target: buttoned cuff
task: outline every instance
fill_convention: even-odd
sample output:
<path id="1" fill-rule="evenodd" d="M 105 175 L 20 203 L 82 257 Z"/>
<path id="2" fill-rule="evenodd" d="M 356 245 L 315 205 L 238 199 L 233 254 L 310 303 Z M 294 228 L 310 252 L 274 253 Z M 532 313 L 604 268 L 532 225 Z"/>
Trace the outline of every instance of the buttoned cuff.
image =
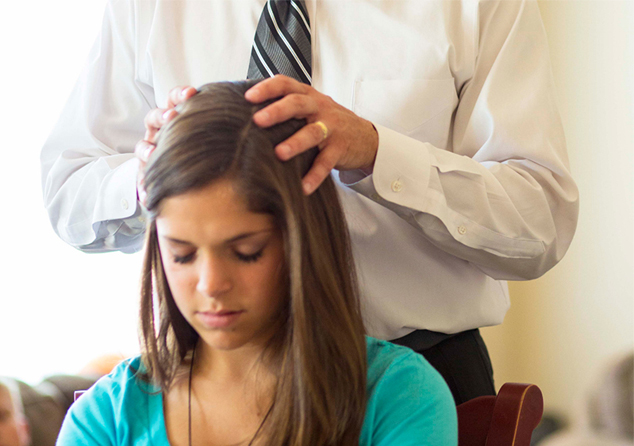
<path id="1" fill-rule="evenodd" d="M 340 172 L 340 180 L 352 189 L 365 196 L 384 205 L 403 217 L 413 217 L 413 210 L 421 211 L 425 208 L 430 166 L 429 144 L 415 140 L 390 129 L 374 123 L 379 136 L 379 145 L 372 175 L 367 176 L 359 170 L 344 172 Z"/>
<path id="2" fill-rule="evenodd" d="M 120 220 L 125 220 L 137 214 L 139 205 L 137 199 L 136 182 L 138 167 L 138 160 L 130 153 L 130 159 L 124 162 L 106 176 L 100 186 L 101 192 L 98 196 L 102 198 L 95 205 L 93 216 L 93 224 L 105 221 Z M 97 162 L 107 162 L 101 159 Z"/>

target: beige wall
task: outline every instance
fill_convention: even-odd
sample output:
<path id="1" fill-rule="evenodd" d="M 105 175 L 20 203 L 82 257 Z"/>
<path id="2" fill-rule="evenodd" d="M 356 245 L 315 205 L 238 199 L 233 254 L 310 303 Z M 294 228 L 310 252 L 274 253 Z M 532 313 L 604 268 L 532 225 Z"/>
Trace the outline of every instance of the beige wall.
<path id="1" fill-rule="evenodd" d="M 503 325 L 482 330 L 493 360 L 497 386 L 507 381 L 534 382 L 543 389 L 547 408 L 571 417 L 582 400 L 584 391 L 603 363 L 614 355 L 632 348 L 634 343 L 634 237 L 634 186 L 634 2 L 613 0 L 569 1 L 544 0 L 539 2 L 549 40 L 560 107 L 566 131 L 572 171 L 580 188 L 581 208 L 577 233 L 567 256 L 549 273 L 536 281 L 510 284 L 512 307 Z"/>

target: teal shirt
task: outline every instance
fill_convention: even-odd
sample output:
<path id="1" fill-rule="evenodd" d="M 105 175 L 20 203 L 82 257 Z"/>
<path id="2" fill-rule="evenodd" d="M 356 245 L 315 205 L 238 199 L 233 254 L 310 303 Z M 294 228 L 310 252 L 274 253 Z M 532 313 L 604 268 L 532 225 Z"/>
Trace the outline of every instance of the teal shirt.
<path id="1" fill-rule="evenodd" d="M 367 407 L 360 439 L 360 446 L 457 446 L 457 414 L 452 395 L 439 373 L 420 355 L 407 348 L 367 337 L 368 374 L 367 379 Z M 139 356 L 117 366 L 110 375 L 102 378 L 87 392 L 72 405 L 66 416 L 57 441 L 58 445 L 140 445 L 169 446 L 164 419 L 162 394 L 149 384 L 141 382 L 134 375 L 141 365 Z"/>

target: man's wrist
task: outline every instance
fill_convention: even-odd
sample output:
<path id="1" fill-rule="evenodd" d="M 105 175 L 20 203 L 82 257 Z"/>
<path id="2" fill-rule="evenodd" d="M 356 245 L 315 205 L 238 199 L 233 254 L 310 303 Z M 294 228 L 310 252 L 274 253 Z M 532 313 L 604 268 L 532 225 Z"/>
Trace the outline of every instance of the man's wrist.
<path id="1" fill-rule="evenodd" d="M 366 121 L 372 126 L 373 134 L 372 140 L 369 146 L 373 148 L 372 149 L 373 156 L 372 157 L 371 163 L 359 169 L 366 175 L 371 175 L 373 172 L 375 162 L 378 151 L 379 139 L 378 132 L 376 128 L 372 122 Z"/>

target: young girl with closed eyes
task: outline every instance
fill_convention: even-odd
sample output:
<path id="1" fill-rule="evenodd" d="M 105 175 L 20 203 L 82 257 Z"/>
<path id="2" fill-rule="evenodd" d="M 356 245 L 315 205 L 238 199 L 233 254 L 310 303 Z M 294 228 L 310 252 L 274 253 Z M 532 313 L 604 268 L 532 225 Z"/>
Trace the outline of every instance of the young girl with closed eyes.
<path id="1" fill-rule="evenodd" d="M 207 84 L 182 105 L 179 115 L 163 128 L 145 171 L 146 208 L 149 214 L 141 297 L 140 324 L 142 355 L 124 362 L 81 397 L 70 409 L 57 442 L 63 445 L 143 445 L 392 446 L 425 445 L 449 446 L 457 444 L 456 412 L 451 395 L 442 378 L 422 357 L 408 349 L 365 336 L 358 298 L 354 266 L 346 225 L 334 182 L 329 178 L 310 196 L 303 195 L 301 180 L 317 154 L 317 147 L 284 163 L 278 160 L 272 149 L 306 123 L 295 119 L 268 129 L 261 129 L 252 122 L 253 113 L 269 104 L 252 105 L 243 95 L 255 82 L 243 82 Z"/>

